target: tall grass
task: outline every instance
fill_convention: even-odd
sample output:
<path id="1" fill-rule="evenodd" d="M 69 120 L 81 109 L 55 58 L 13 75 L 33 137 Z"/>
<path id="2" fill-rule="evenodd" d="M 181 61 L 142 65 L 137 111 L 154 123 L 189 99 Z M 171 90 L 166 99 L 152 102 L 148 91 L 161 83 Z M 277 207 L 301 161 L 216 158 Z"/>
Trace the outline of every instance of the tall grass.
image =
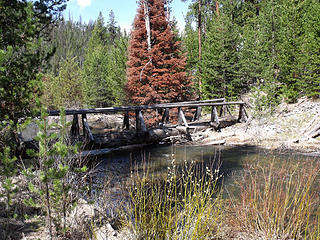
<path id="1" fill-rule="evenodd" d="M 254 166 L 248 167 L 244 176 L 238 183 L 240 189 L 240 193 L 239 197 L 231 197 L 232 202 L 231 211 L 235 216 L 231 221 L 236 231 L 240 232 L 249 238 L 258 239 L 320 239 L 319 214 L 319 193 L 319 163 L 315 162 L 304 164 L 293 164 L 287 161 L 278 166 L 272 162 L 268 167 Z"/>
<path id="2" fill-rule="evenodd" d="M 127 217 L 128 225 L 132 230 L 138 239 L 213 239 L 218 235 L 223 214 L 222 200 L 220 192 L 217 185 L 219 178 L 219 170 L 206 167 L 203 173 L 195 164 L 189 164 L 185 162 L 184 166 L 178 169 L 173 158 L 171 164 L 165 177 L 160 177 L 145 171 L 144 174 L 134 173 L 130 189 L 130 197 L 131 201 L 129 213 Z"/>

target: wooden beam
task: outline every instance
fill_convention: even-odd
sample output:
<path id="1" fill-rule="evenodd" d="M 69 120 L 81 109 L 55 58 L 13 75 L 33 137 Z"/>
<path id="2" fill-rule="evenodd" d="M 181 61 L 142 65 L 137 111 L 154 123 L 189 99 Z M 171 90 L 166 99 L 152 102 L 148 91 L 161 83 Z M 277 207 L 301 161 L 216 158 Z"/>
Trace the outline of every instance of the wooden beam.
<path id="1" fill-rule="evenodd" d="M 124 114 L 123 127 L 121 128 L 128 130 L 129 130 L 130 125 L 129 122 L 129 112 L 128 111 Z"/>
<path id="2" fill-rule="evenodd" d="M 218 126 L 220 122 L 219 122 L 217 110 L 216 106 L 212 106 L 211 115 L 211 122 L 214 123 L 218 124 Z"/>
<path id="3" fill-rule="evenodd" d="M 94 140 L 94 138 L 92 134 L 89 126 L 88 123 L 86 114 L 82 114 L 82 121 L 83 127 L 83 131 L 84 139 L 85 137 L 86 141 L 93 142 Z"/>
<path id="4" fill-rule="evenodd" d="M 137 110 L 135 111 L 136 113 L 136 131 L 139 132 L 147 132 L 147 130 L 141 110 Z"/>
<path id="5" fill-rule="evenodd" d="M 187 127 L 188 127 L 188 123 L 187 122 L 184 114 L 180 106 L 178 109 L 178 125 L 181 126 L 182 124 L 182 123 Z"/>
<path id="6" fill-rule="evenodd" d="M 73 117 L 73 119 L 71 129 L 71 136 L 75 137 L 79 137 L 80 135 L 80 130 L 79 123 L 78 114 L 74 114 Z"/>
<path id="7" fill-rule="evenodd" d="M 248 117 L 244 107 L 244 104 L 240 104 L 239 107 L 239 113 L 238 122 L 245 122 L 247 121 L 247 117 Z"/>
<path id="8" fill-rule="evenodd" d="M 193 117 L 192 121 L 198 121 L 200 119 L 202 110 L 202 107 L 198 106 L 200 107 L 197 107 Z"/>
<path id="9" fill-rule="evenodd" d="M 227 110 L 230 116 L 233 117 L 232 113 L 228 105 L 224 107 L 227 109 Z"/>
<path id="10" fill-rule="evenodd" d="M 165 110 L 162 116 L 161 122 L 164 124 L 170 123 L 169 122 L 169 116 L 170 118 L 169 112 L 169 108 L 165 108 Z"/>
<path id="11" fill-rule="evenodd" d="M 131 111 L 133 112 L 139 110 L 151 109 L 162 108 L 172 108 L 185 107 L 194 108 L 206 106 L 221 106 L 236 105 L 245 104 L 242 102 L 199 102 L 201 103 L 195 102 L 192 102 L 188 103 L 178 103 L 158 104 L 147 106 L 149 105 L 135 106 L 111 107 L 107 108 L 105 108 L 85 109 L 73 110 L 66 110 L 66 115 L 83 114 L 105 113 L 111 113 L 124 112 Z M 60 112 L 59 110 L 55 110 L 53 111 L 48 111 L 49 116 L 59 116 Z"/>

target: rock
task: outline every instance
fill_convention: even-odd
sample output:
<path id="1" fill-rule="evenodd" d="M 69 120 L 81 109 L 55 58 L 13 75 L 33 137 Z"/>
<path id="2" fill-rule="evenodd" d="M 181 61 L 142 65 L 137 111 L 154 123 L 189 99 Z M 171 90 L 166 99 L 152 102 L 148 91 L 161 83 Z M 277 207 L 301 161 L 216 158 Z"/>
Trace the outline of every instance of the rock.
<path id="1" fill-rule="evenodd" d="M 99 212 L 97 208 L 90 204 L 89 204 L 84 200 L 79 200 L 78 204 L 69 215 L 67 218 L 67 224 L 73 232 L 76 232 L 91 231 L 92 223 L 100 221 L 99 220 Z"/>
<path id="2" fill-rule="evenodd" d="M 108 223 L 106 224 L 95 231 L 94 236 L 95 234 L 95 239 L 98 240 L 114 239 L 118 239 L 114 237 L 118 236 L 117 235 L 117 232 L 113 229 L 110 223 Z"/>
<path id="3" fill-rule="evenodd" d="M 110 129 L 117 128 L 122 128 L 123 122 L 123 118 L 124 118 L 122 114 L 107 114 L 109 115 L 103 114 L 88 114 L 87 117 L 88 117 L 88 121 L 90 126 L 96 128 L 106 128 Z"/>
<path id="4" fill-rule="evenodd" d="M 35 121 L 32 121 L 28 126 L 19 133 L 19 138 L 21 142 L 30 142 L 34 140 L 37 135 L 38 131 L 39 133 L 39 128 Z"/>

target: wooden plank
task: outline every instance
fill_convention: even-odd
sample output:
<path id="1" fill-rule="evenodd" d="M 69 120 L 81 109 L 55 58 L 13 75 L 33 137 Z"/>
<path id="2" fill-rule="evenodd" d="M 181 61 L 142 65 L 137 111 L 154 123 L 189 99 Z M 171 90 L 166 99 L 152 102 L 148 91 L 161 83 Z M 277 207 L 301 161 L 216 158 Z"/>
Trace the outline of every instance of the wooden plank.
<path id="1" fill-rule="evenodd" d="M 71 136 L 75 137 L 79 137 L 80 135 L 80 130 L 79 123 L 78 114 L 74 114 L 71 128 Z"/>
<path id="2" fill-rule="evenodd" d="M 149 105 L 135 106 L 114 107 L 104 108 L 87 109 L 71 110 L 66 110 L 66 115 L 83 114 L 104 113 L 113 113 L 122 112 L 142 110 L 148 109 L 165 108 L 170 108 L 185 107 L 194 108 L 206 106 L 221 106 L 236 105 L 245 104 L 242 102 L 207 102 L 199 103 L 195 102 L 191 102 L 186 104 L 184 103 L 178 103 L 162 104 L 158 104 L 147 106 Z M 59 116 L 60 112 L 59 110 L 55 110 L 53 111 L 48 111 L 49 116 Z"/>
<path id="3" fill-rule="evenodd" d="M 216 106 L 212 106 L 211 115 L 211 122 L 214 123 L 218 124 L 218 126 L 220 122 L 219 122 L 217 110 Z"/>

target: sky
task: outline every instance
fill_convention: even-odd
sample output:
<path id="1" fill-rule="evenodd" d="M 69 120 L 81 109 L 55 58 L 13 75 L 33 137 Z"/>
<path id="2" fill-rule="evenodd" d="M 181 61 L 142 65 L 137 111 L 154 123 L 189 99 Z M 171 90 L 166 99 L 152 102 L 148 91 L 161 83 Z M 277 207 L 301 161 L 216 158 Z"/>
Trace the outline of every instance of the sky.
<path id="1" fill-rule="evenodd" d="M 113 10 L 115 15 L 115 19 L 120 27 L 129 31 L 134 20 L 137 10 L 137 5 L 136 0 L 70 0 L 67 4 L 67 8 L 64 13 L 65 18 L 68 19 L 70 15 L 74 21 L 78 21 L 81 15 L 82 22 L 88 23 L 91 19 L 93 21 L 97 19 L 99 13 L 101 10 L 106 22 L 110 11 Z M 182 31 L 184 27 L 184 17 L 186 14 L 188 7 L 188 1 L 185 3 L 180 0 L 174 0 L 171 5 L 172 9 L 172 14 L 176 19 L 178 23 L 178 28 Z"/>

